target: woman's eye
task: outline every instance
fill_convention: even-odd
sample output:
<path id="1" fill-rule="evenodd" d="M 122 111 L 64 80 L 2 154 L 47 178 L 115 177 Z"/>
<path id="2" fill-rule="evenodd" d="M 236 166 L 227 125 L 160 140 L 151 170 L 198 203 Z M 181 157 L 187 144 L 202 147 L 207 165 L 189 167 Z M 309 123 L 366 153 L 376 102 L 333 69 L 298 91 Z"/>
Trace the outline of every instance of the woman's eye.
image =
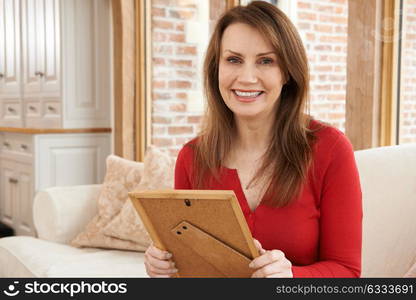
<path id="1" fill-rule="evenodd" d="M 260 64 L 272 64 L 273 62 L 273 60 L 269 58 L 263 58 L 265 59 L 261 59 Z"/>
<path id="2" fill-rule="evenodd" d="M 232 63 L 236 64 L 234 63 L 238 63 L 241 61 L 237 58 L 235 57 L 231 57 L 227 59 L 228 62 Z"/>

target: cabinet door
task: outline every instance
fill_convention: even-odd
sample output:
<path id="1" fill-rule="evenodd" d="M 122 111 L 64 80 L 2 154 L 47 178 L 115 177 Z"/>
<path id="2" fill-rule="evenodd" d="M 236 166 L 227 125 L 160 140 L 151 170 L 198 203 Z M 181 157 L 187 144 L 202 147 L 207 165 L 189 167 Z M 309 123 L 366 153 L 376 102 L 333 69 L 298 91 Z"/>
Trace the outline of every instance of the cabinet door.
<path id="1" fill-rule="evenodd" d="M 60 97 L 60 49 L 59 45 L 60 39 L 59 30 L 60 26 L 59 21 L 59 0 L 22 0 L 22 27 L 23 71 L 23 88 L 24 98 L 32 100 L 44 97 Z"/>
<path id="2" fill-rule="evenodd" d="M 59 0 L 36 0 L 42 10 L 37 14 L 38 20 L 38 24 L 42 25 L 41 35 L 43 35 L 43 44 L 39 46 L 39 51 L 42 68 L 40 76 L 41 76 L 42 86 L 42 96 L 45 98 L 61 98 L 60 64 L 60 28 L 59 5 Z"/>
<path id="3" fill-rule="evenodd" d="M 17 187 L 17 183 L 18 179 L 14 170 L 15 169 L 15 165 L 4 159 L 0 159 L 0 216 L 1 222 L 10 226 L 10 227 L 14 227 L 14 204 L 16 200 L 18 191 Z"/>
<path id="4" fill-rule="evenodd" d="M 34 236 L 35 234 L 33 222 L 33 198 L 34 198 L 32 174 L 32 165 L 28 164 L 18 163 L 16 165 L 16 169 L 17 185 L 18 189 L 14 205 L 15 209 L 15 230 L 17 235 L 27 235 Z"/>
<path id="5" fill-rule="evenodd" d="M 13 0 L 0 0 L 0 81 L 0 100 L 5 99 L 16 99 L 20 98 L 20 61 L 21 57 L 20 52 L 20 2 Z"/>

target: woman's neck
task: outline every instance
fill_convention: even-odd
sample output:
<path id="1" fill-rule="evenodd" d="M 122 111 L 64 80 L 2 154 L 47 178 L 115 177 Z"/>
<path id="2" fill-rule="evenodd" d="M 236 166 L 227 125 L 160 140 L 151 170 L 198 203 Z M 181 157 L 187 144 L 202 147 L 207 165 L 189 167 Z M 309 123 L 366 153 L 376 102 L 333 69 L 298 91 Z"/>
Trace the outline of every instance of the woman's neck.
<path id="1" fill-rule="evenodd" d="M 236 149 L 244 153 L 263 152 L 267 149 L 270 143 L 271 133 L 273 124 L 274 123 L 266 120 L 250 119 L 252 120 L 242 119 L 236 118 L 236 124 L 237 134 L 234 145 Z"/>

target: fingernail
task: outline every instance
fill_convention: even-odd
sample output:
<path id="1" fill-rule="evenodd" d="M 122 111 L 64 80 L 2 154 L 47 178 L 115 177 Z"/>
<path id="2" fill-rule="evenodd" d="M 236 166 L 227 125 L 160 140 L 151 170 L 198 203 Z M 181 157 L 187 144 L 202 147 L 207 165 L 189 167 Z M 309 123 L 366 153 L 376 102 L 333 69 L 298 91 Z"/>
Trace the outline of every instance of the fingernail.
<path id="1" fill-rule="evenodd" d="M 166 253 L 166 258 L 169 259 L 173 256 L 172 255 L 171 253 Z"/>
<path id="2" fill-rule="evenodd" d="M 249 266 L 251 268 L 253 268 L 253 263 L 250 263 Z"/>
<path id="3" fill-rule="evenodd" d="M 178 271 L 178 269 L 174 268 L 176 269 L 172 269 L 172 273 L 177 273 Z"/>

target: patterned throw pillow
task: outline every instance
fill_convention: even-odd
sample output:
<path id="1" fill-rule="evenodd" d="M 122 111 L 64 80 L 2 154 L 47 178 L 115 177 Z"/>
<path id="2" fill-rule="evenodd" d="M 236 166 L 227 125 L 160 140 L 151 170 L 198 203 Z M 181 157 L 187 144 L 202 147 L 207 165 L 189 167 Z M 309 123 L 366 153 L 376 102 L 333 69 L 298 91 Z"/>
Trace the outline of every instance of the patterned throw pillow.
<path id="1" fill-rule="evenodd" d="M 71 245 L 77 247 L 92 247 L 112 249 L 138 250 L 139 252 L 143 248 L 132 242 L 104 235 L 103 229 L 120 211 L 128 198 L 128 193 L 137 189 L 141 180 L 144 167 L 143 163 L 128 160 L 114 155 L 109 155 L 106 161 L 106 174 L 98 199 L 98 214 L 89 222 L 84 231 L 80 233 L 71 241 Z"/>
<path id="2" fill-rule="evenodd" d="M 174 181 L 174 175 L 175 159 L 169 156 L 169 154 L 153 146 L 150 146 L 146 153 L 144 161 L 144 169 L 142 179 L 136 190 L 173 189 Z M 119 214 L 104 228 L 103 232 L 107 236 L 135 243 L 137 247 L 145 251 L 150 244 L 151 240 L 144 226 L 130 199 L 125 203 Z"/>

